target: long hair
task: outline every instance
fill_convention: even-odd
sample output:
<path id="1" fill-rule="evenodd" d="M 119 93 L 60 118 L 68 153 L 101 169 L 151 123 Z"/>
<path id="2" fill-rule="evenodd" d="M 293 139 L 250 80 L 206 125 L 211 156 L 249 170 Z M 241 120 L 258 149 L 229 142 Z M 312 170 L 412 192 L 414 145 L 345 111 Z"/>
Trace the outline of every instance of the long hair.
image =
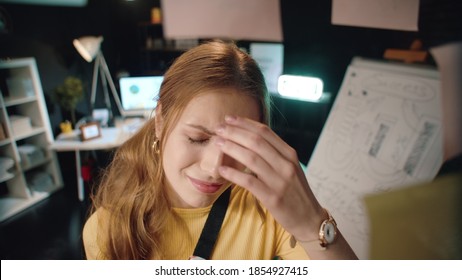
<path id="1" fill-rule="evenodd" d="M 106 215 L 100 215 L 100 230 L 98 231 L 99 245 L 105 258 L 112 259 L 162 259 L 164 254 L 160 242 L 165 224 L 171 214 L 171 206 L 165 189 L 166 181 L 162 165 L 162 157 L 163 145 L 184 109 L 191 100 L 205 90 L 221 88 L 233 88 L 252 97 L 258 102 L 260 113 L 260 122 L 270 124 L 270 105 L 269 97 L 263 76 L 257 64 L 249 55 L 242 51 L 233 43 L 218 41 L 209 41 L 189 50 L 177 58 L 165 74 L 161 87 L 158 101 L 162 108 L 161 112 L 163 120 L 163 129 L 160 141 L 160 152 L 154 152 L 152 146 L 156 138 L 154 116 L 140 130 L 117 149 L 111 162 L 104 173 L 100 184 L 93 197 L 93 212 L 101 208 Z"/>

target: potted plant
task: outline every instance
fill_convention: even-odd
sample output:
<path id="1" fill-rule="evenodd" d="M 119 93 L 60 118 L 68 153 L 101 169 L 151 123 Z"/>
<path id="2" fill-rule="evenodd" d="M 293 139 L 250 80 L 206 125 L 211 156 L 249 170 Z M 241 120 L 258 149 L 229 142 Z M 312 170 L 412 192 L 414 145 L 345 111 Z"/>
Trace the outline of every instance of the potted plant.
<path id="1" fill-rule="evenodd" d="M 54 91 L 54 97 L 56 101 L 61 107 L 64 110 L 70 113 L 71 117 L 71 121 L 74 126 L 76 122 L 76 113 L 75 113 L 77 105 L 84 96 L 84 88 L 83 83 L 81 79 L 74 76 L 68 76 L 61 85 L 57 86 Z"/>

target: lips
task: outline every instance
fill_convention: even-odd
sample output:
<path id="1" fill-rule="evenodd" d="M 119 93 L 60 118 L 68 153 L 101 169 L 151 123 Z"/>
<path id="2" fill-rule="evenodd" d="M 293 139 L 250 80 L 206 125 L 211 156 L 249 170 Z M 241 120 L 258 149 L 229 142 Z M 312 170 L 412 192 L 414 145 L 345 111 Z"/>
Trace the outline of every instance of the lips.
<path id="1" fill-rule="evenodd" d="M 201 192 L 205 193 L 209 193 L 209 194 L 217 192 L 224 184 L 225 183 L 214 183 L 203 181 L 196 179 L 192 178 L 188 176 L 188 178 L 195 187 Z"/>

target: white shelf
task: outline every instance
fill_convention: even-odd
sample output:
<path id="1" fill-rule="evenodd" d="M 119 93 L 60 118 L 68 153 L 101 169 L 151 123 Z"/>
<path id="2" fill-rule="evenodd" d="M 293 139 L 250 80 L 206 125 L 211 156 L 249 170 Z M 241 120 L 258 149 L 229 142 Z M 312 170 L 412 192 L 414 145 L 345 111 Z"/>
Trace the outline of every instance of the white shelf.
<path id="1" fill-rule="evenodd" d="M 3 176 L 0 176 L 0 183 L 6 182 L 7 181 L 13 178 L 14 178 L 15 174 L 11 173 L 6 173 L 8 174 L 3 174 Z"/>
<path id="2" fill-rule="evenodd" d="M 22 164 L 22 167 L 24 171 L 28 171 L 34 168 L 42 165 L 46 163 L 51 161 L 53 159 L 49 157 L 45 157 L 37 162 L 29 165 Z"/>
<path id="3" fill-rule="evenodd" d="M 33 136 L 37 135 L 41 133 L 45 132 L 45 129 L 40 127 L 32 127 L 31 130 L 15 134 L 14 137 L 15 140 L 20 140 Z"/>
<path id="4" fill-rule="evenodd" d="M 10 97 L 4 98 L 5 107 L 7 107 L 22 104 L 35 101 L 37 97 L 33 96 L 21 96 L 19 97 Z"/>
<path id="5" fill-rule="evenodd" d="M 6 139 L 0 140 L 0 147 L 11 143 L 10 139 L 8 138 Z"/>
<path id="6" fill-rule="evenodd" d="M 0 222 L 1 222 L 14 215 L 24 210 L 42 200 L 49 196 L 49 193 L 43 192 L 33 192 L 31 196 L 26 199 L 22 198 L 10 197 L 6 197 L 0 198 Z"/>
<path id="7" fill-rule="evenodd" d="M 6 86 L 0 97 L 0 121 L 3 127 L 6 138 L 0 141 L 0 157 L 11 158 L 14 162 L 14 166 L 9 169 L 7 174 L 0 179 L 3 196 L 0 196 L 0 221 L 3 221 L 44 199 L 51 193 L 61 188 L 63 184 L 60 170 L 55 151 L 49 149 L 54 140 L 36 62 L 34 58 L 22 58 L 0 61 L 0 82 Z M 28 150 L 27 160 L 23 162 L 24 156 L 19 153 L 21 145 L 31 145 L 34 149 Z M 30 124 L 23 122 L 19 124 L 17 116 L 21 116 L 30 121 Z M 38 151 L 44 151 L 45 157 L 41 155 Z M 26 166 L 25 162 L 33 163 Z"/>

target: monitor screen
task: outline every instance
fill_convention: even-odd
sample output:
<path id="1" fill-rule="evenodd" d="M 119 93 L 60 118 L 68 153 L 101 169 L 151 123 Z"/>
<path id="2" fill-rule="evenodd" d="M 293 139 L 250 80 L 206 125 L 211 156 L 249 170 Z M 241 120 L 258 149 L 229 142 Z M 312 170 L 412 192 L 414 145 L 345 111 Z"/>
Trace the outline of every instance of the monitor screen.
<path id="1" fill-rule="evenodd" d="M 151 112 L 157 106 L 157 100 L 161 84 L 163 80 L 163 76 L 145 76 L 143 77 L 123 77 L 119 80 L 122 108 L 123 110 L 122 115 L 131 116 L 146 116 L 146 114 Z"/>

